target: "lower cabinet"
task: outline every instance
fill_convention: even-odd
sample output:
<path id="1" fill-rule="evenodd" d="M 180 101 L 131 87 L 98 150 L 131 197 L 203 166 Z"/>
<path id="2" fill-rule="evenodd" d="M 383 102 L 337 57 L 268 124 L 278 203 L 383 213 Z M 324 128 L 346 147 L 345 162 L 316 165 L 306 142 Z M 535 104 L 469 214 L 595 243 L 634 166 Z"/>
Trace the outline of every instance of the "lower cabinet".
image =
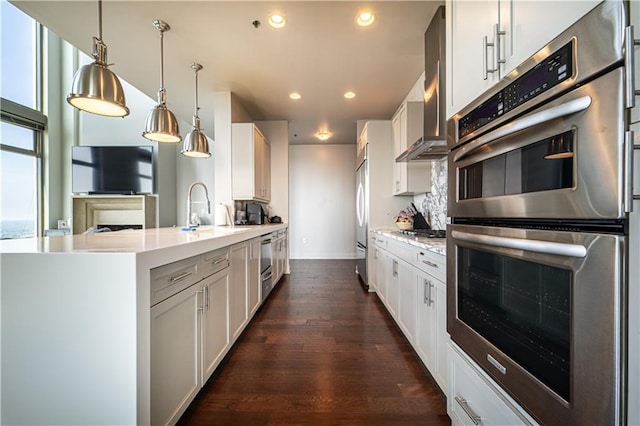
<path id="1" fill-rule="evenodd" d="M 259 237 L 250 241 L 249 243 L 248 278 L 248 287 L 247 310 L 251 318 L 255 312 L 256 312 L 260 305 L 261 299 L 260 263 L 261 251 L 261 241 Z"/>
<path id="2" fill-rule="evenodd" d="M 447 410 L 453 425 L 526 425 L 537 424 L 528 415 L 520 410 L 515 402 L 507 395 L 462 352 L 453 342 L 449 347 L 450 379 L 450 388 L 447 401 Z"/>
<path id="3" fill-rule="evenodd" d="M 201 323 L 202 287 L 196 284 L 165 300 L 151 308 L 151 424 L 156 425 L 172 424 L 176 422 L 201 388 Z"/>
<path id="4" fill-rule="evenodd" d="M 442 255 L 401 242 L 396 241 L 376 233 L 372 250 L 376 281 L 376 291 L 379 297 L 444 393 L 448 391 L 448 352 L 449 336 L 446 329 L 446 307 L 445 260 Z"/>
<path id="5" fill-rule="evenodd" d="M 447 349 L 449 338 L 446 328 L 446 285 L 438 279 L 420 270 L 417 274 L 418 304 L 418 332 L 415 347 L 421 359 L 443 391 L 447 393 Z"/>
<path id="6" fill-rule="evenodd" d="M 203 282 L 202 322 L 203 358 L 203 372 L 202 383 L 204 384 L 212 374 L 222 359 L 230 343 L 229 334 L 229 289 L 230 279 L 228 271 L 223 271 L 206 278 Z"/>
<path id="7" fill-rule="evenodd" d="M 247 310 L 247 293 L 249 254 L 249 245 L 246 243 L 240 243 L 230 247 L 230 262 L 231 262 L 229 298 L 229 321 L 230 335 L 232 340 L 236 339 L 243 329 L 248 317 Z"/>

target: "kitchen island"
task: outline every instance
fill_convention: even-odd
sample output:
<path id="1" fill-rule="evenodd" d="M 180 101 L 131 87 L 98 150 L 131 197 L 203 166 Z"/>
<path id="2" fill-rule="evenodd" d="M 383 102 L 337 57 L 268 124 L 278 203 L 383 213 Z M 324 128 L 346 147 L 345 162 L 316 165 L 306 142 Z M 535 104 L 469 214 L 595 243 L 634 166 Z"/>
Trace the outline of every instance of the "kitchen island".
<path id="1" fill-rule="evenodd" d="M 0 373 L 0 424 L 152 424 L 151 393 L 152 321 L 150 311 L 152 303 L 152 272 L 191 258 L 206 260 L 206 254 L 244 244 L 265 234 L 287 228 L 287 224 L 238 227 L 201 227 L 193 231 L 182 231 L 179 227 L 0 241 L 0 316 L 1 320 Z M 228 337 L 227 351 L 234 341 Z M 230 254 L 231 268 L 232 272 L 234 257 Z M 242 327 L 252 318 L 247 315 Z M 246 309 L 249 316 L 256 312 Z M 195 299 L 203 299 L 202 292 Z M 233 291 L 229 285 L 229 298 Z"/>

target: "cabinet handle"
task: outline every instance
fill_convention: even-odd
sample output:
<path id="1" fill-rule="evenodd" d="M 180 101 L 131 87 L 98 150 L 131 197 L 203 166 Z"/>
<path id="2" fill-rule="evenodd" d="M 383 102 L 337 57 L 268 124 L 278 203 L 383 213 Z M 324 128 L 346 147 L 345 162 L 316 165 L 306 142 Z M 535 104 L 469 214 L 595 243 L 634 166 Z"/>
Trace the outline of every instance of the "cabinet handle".
<path id="1" fill-rule="evenodd" d="M 204 297 L 206 311 L 210 310 L 209 309 L 209 286 L 206 286 L 204 289 L 205 294 Z"/>
<path id="2" fill-rule="evenodd" d="M 423 279 L 424 286 L 423 287 L 423 300 L 425 305 L 429 306 L 429 300 L 427 296 L 427 293 L 428 281 L 425 277 L 425 279 Z"/>
<path id="3" fill-rule="evenodd" d="M 177 282 L 193 274 L 194 273 L 190 271 L 188 272 L 184 272 L 174 277 L 171 277 L 170 280 L 173 283 Z"/>
<path id="4" fill-rule="evenodd" d="M 468 405 L 467 401 L 464 399 L 460 398 L 457 396 L 455 396 L 455 400 L 475 425 L 479 425 L 482 419 L 481 417 L 474 413 Z"/>
<path id="5" fill-rule="evenodd" d="M 488 37 L 483 35 L 483 80 L 488 80 L 488 74 L 498 72 L 500 64 L 504 64 L 506 62 L 504 59 L 500 59 L 500 36 L 506 34 L 505 30 L 500 32 L 498 24 L 495 24 L 493 33 L 494 37 L 494 41 L 490 43 L 488 41 Z M 488 51 L 491 46 L 494 50 L 494 58 L 495 68 L 489 69 L 488 66 Z"/>
<path id="6" fill-rule="evenodd" d="M 432 306 L 434 302 L 432 296 L 433 284 L 429 281 L 428 280 L 429 292 L 429 301 L 428 306 Z"/>
<path id="7" fill-rule="evenodd" d="M 429 266 L 434 268 L 438 268 L 438 265 L 434 263 L 427 260 L 422 260 L 422 264 L 423 263 Z"/>
<path id="8" fill-rule="evenodd" d="M 397 269 L 398 264 L 397 261 L 393 260 L 392 269 L 392 273 L 393 277 L 397 277 L 398 274 Z"/>

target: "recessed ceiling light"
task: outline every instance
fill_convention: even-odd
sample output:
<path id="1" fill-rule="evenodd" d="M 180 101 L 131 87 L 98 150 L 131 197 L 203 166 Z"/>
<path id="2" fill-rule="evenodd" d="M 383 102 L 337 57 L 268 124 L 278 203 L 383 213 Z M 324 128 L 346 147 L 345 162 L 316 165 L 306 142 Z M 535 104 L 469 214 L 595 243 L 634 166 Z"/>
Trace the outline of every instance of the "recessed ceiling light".
<path id="1" fill-rule="evenodd" d="M 283 15 L 277 14 L 273 14 L 268 17 L 268 21 L 271 26 L 275 28 L 283 28 L 286 24 L 286 20 Z"/>
<path id="2" fill-rule="evenodd" d="M 327 131 L 322 131 L 315 134 L 315 137 L 322 141 L 325 141 L 329 139 L 332 135 L 332 133 Z"/>
<path id="3" fill-rule="evenodd" d="M 373 13 L 369 12 L 364 12 L 362 13 L 361 13 L 357 16 L 356 21 L 359 26 L 368 26 L 372 24 L 375 20 L 375 16 Z"/>
<path id="4" fill-rule="evenodd" d="M 348 99 L 352 99 L 357 95 L 354 92 L 350 91 L 344 93 L 344 98 Z"/>
<path id="5" fill-rule="evenodd" d="M 298 100 L 301 99 L 301 95 L 297 92 L 294 92 L 290 93 L 289 97 L 294 100 Z"/>

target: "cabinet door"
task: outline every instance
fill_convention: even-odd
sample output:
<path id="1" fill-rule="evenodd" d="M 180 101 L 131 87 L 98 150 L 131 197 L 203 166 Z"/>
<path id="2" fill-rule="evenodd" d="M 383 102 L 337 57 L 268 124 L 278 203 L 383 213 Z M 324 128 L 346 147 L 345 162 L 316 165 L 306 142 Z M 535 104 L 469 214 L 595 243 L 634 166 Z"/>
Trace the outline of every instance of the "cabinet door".
<path id="1" fill-rule="evenodd" d="M 203 374 L 202 383 L 205 383 L 218 365 L 227 350 L 229 343 L 228 313 L 229 279 L 229 273 L 228 268 L 206 278 L 203 282 L 203 311 L 202 334 L 203 356 Z"/>
<path id="2" fill-rule="evenodd" d="M 447 394 L 448 390 L 448 360 L 447 355 L 448 351 L 449 337 L 446 326 L 447 318 L 446 284 L 441 281 L 434 278 L 433 280 L 432 295 L 435 306 L 435 351 L 434 349 L 435 360 L 434 364 L 435 370 L 430 371 L 444 393 Z"/>
<path id="3" fill-rule="evenodd" d="M 260 305 L 260 293 L 261 289 L 260 274 L 260 260 L 261 248 L 260 239 L 255 239 L 250 242 L 249 253 L 248 278 L 248 307 L 247 309 L 251 317 L 253 315 Z"/>
<path id="4" fill-rule="evenodd" d="M 395 162 L 395 158 L 401 154 L 407 147 L 406 135 L 407 115 L 406 105 L 403 106 L 394 117 L 392 121 L 392 133 L 394 148 L 394 152 L 392 160 L 394 172 L 393 193 L 395 195 L 399 195 L 405 193 L 407 190 L 407 163 L 399 163 Z"/>
<path id="5" fill-rule="evenodd" d="M 495 68 L 493 47 L 483 48 L 483 37 L 487 37 L 489 43 L 494 42 L 494 25 L 499 23 L 499 5 L 497 0 L 458 1 L 446 0 L 446 26 L 447 30 L 446 43 L 447 67 L 446 71 L 447 117 L 452 116 L 500 79 L 497 72 L 485 74 L 486 69 Z"/>
<path id="6" fill-rule="evenodd" d="M 388 254 L 387 259 L 387 286 L 386 293 L 387 307 L 393 318 L 397 320 L 399 292 L 399 261 L 394 257 Z"/>
<path id="7" fill-rule="evenodd" d="M 417 270 L 408 264 L 402 261 L 398 261 L 398 275 L 399 297 L 398 317 L 400 326 L 409 342 L 414 345 L 416 341 L 417 313 Z"/>
<path id="8" fill-rule="evenodd" d="M 150 353 L 151 375 L 151 424 L 172 424 L 176 422 L 200 389 L 201 385 L 201 340 L 200 333 L 201 297 L 200 285 L 196 284 L 152 307 L 150 313 L 151 348 Z"/>
<path id="9" fill-rule="evenodd" d="M 387 292 L 387 282 L 388 278 L 387 271 L 387 257 L 384 251 L 376 246 L 375 251 L 376 278 L 377 292 L 380 299 L 386 304 Z"/>
<path id="10" fill-rule="evenodd" d="M 500 57 L 505 59 L 505 64 L 501 66 L 501 76 L 504 76 L 514 69 L 587 13 L 602 0 L 582 0 L 580 1 L 556 1 L 550 2 L 514 1 L 500 2 L 500 27 L 504 34 L 501 39 L 503 50 Z"/>
<path id="11" fill-rule="evenodd" d="M 269 143 L 266 139 L 263 139 L 263 156 L 262 160 L 263 164 L 262 170 L 263 176 L 262 182 L 263 188 L 263 197 L 265 201 L 270 201 L 271 197 L 271 147 Z"/>
<path id="12" fill-rule="evenodd" d="M 418 321 L 416 345 L 417 351 L 420 357 L 427 368 L 432 374 L 435 370 L 436 366 L 435 357 L 436 359 L 436 310 L 434 307 L 434 297 L 432 287 L 433 277 L 423 272 L 420 272 L 416 275 L 417 279 L 418 301 Z"/>
<path id="13" fill-rule="evenodd" d="M 230 278 L 229 301 L 229 331 L 231 342 L 235 340 L 240 333 L 247 320 L 247 283 L 248 255 L 248 248 L 246 244 L 242 243 L 230 247 Z"/>
<path id="14" fill-rule="evenodd" d="M 254 126 L 254 197 L 261 199 L 263 199 L 265 195 L 264 188 L 264 170 L 265 144 L 261 133 Z"/>

